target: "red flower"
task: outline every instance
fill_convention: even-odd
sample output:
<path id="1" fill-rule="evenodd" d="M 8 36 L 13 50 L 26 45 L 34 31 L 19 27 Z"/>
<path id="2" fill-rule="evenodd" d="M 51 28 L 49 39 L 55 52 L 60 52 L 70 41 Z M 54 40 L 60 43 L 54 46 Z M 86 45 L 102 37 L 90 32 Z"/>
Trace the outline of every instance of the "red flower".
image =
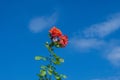
<path id="1" fill-rule="evenodd" d="M 57 37 L 62 36 L 62 32 L 57 28 L 54 26 L 55 27 L 51 28 L 49 32 L 51 37 L 54 38 L 52 37 Z"/>
<path id="2" fill-rule="evenodd" d="M 59 37 L 60 39 L 59 44 L 62 46 L 60 47 L 65 47 L 68 43 L 68 37 L 65 35 L 63 35 Z"/>
<path id="3" fill-rule="evenodd" d="M 62 33 L 59 29 L 54 26 L 54 27 L 49 30 L 49 32 L 51 39 L 54 44 L 53 46 L 60 47 L 65 47 L 68 43 L 68 37 L 62 34 Z"/>

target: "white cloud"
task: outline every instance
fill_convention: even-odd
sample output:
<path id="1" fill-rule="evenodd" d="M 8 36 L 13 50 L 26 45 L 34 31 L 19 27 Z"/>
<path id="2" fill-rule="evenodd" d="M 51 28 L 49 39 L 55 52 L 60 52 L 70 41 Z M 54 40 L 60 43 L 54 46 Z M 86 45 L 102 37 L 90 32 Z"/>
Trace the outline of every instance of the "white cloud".
<path id="1" fill-rule="evenodd" d="M 107 44 L 105 40 L 104 41 L 104 37 L 119 29 L 120 27 L 120 12 L 119 14 L 111 16 L 111 18 L 110 18 L 106 21 L 104 21 L 98 24 L 94 24 L 89 27 L 86 29 L 80 32 L 82 33 L 79 35 L 75 35 L 75 37 L 71 39 L 72 44 L 75 46 L 77 45 L 77 47 L 86 49 L 90 48 L 88 49 L 95 48 L 97 49 L 98 47 L 102 47 L 101 48 Z M 82 36 L 81 37 L 81 38 L 78 37 Z"/>
<path id="2" fill-rule="evenodd" d="M 75 38 L 71 40 L 71 44 L 74 45 L 75 45 L 75 47 L 81 50 L 83 50 L 88 49 L 86 50 L 91 49 L 96 49 L 101 48 L 101 46 L 105 45 L 105 42 L 101 40 L 92 38 L 90 39 L 81 38 L 83 39 L 75 39 Z"/>
<path id="3" fill-rule="evenodd" d="M 106 54 L 105 58 L 108 60 L 114 65 L 120 66 L 120 43 L 117 39 L 110 39 L 106 41 L 105 38 L 107 36 L 114 32 L 120 28 L 120 13 L 116 14 L 118 15 L 114 15 L 112 16 L 107 20 L 100 23 L 91 25 L 91 26 L 84 30 L 79 33 L 81 34 L 74 35 L 73 39 L 72 37 L 70 41 L 73 48 L 76 48 L 83 51 L 89 50 L 90 51 L 91 49 L 100 50 L 103 54 L 104 52 L 103 56 L 104 54 L 105 56 L 105 52 Z M 115 47 L 118 46 L 119 46 L 119 47 Z M 98 80 L 100 79 L 95 79 Z M 108 53 L 106 53 L 107 51 Z"/>
<path id="4" fill-rule="evenodd" d="M 106 36 L 119 29 L 120 27 L 120 14 L 115 15 L 111 16 L 112 17 L 107 20 L 103 22 L 96 24 L 91 25 L 90 28 L 86 29 L 84 32 L 85 36 L 88 37 L 101 37 L 102 38 Z"/>
<path id="5" fill-rule="evenodd" d="M 35 18 L 32 19 L 29 24 L 29 28 L 32 32 L 36 33 L 40 32 L 49 27 L 54 26 L 57 20 L 57 13 L 56 12 L 54 13 L 50 16 L 46 17 L 48 16 L 42 16 Z"/>
<path id="6" fill-rule="evenodd" d="M 107 55 L 107 58 L 113 65 L 120 66 L 120 47 L 116 47 L 114 48 L 110 51 L 109 52 Z"/>

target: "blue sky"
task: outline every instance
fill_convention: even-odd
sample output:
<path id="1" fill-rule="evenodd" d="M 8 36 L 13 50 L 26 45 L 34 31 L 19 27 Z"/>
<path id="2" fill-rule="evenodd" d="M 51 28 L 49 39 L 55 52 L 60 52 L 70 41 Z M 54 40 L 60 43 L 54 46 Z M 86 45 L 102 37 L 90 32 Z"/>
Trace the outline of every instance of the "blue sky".
<path id="1" fill-rule="evenodd" d="M 34 56 L 38 55 L 42 55 L 47 56 L 49 51 L 44 47 L 44 43 L 49 40 L 48 36 L 48 31 L 51 27 L 55 25 L 62 30 L 64 34 L 68 35 L 69 39 L 69 43 L 67 47 L 63 49 L 56 49 L 56 53 L 65 59 L 65 61 L 59 68 L 58 66 L 58 71 L 67 75 L 69 77 L 65 80 L 120 80 L 120 34 L 120 9 L 119 0 L 0 0 L 0 64 L 0 80 L 39 80 L 35 73 L 39 73 L 39 67 L 42 62 L 34 61 Z"/>

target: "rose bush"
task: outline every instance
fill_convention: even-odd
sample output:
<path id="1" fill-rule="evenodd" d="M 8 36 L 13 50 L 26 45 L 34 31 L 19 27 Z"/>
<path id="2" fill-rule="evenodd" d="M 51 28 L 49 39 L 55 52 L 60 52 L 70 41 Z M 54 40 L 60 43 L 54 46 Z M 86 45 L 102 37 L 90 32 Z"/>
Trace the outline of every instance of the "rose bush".
<path id="1" fill-rule="evenodd" d="M 62 34 L 61 30 L 55 27 L 55 26 L 49 30 L 49 34 L 51 41 L 50 43 L 46 42 L 45 45 L 48 50 L 50 53 L 49 57 L 37 56 L 36 55 L 35 60 L 39 60 L 48 61 L 48 64 L 46 65 L 41 65 L 40 73 L 36 75 L 40 76 L 39 77 L 39 80 L 61 80 L 67 78 L 66 75 L 62 74 L 60 74 L 56 71 L 56 67 L 54 66 L 59 65 L 64 62 L 64 59 L 60 57 L 56 54 L 55 54 L 53 50 L 54 46 L 58 48 L 62 48 L 66 46 L 68 43 L 68 37 L 67 36 Z"/>

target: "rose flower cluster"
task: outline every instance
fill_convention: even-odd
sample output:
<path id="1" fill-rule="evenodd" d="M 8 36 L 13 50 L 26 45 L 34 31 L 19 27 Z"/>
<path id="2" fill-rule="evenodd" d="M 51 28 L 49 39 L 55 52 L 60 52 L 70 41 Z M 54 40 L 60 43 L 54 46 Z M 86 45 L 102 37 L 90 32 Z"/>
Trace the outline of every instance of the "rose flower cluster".
<path id="1" fill-rule="evenodd" d="M 52 41 L 52 45 L 54 45 L 54 46 L 59 48 L 60 46 L 61 48 L 66 46 L 68 43 L 68 37 L 67 36 L 62 34 L 62 33 L 59 29 L 54 26 L 54 27 L 50 29 L 49 34 Z"/>

